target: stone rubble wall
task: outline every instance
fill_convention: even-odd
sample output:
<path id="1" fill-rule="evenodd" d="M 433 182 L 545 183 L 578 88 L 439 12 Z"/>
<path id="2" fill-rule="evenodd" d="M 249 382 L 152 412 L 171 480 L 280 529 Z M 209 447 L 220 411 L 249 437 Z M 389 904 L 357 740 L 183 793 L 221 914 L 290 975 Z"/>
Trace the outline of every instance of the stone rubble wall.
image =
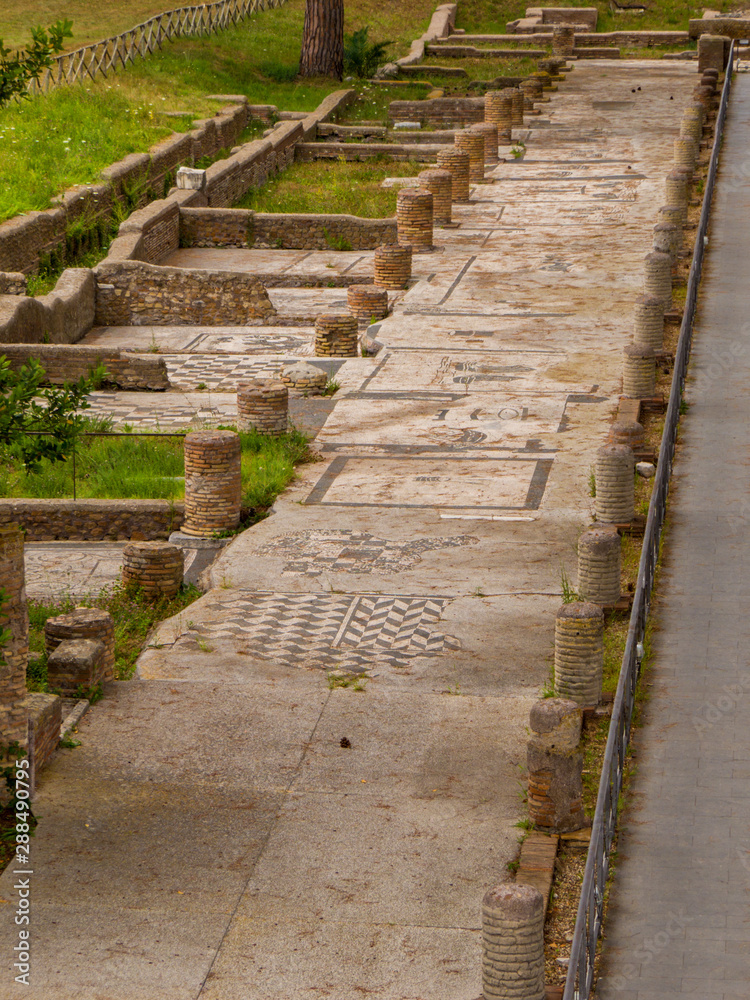
<path id="1" fill-rule="evenodd" d="M 41 542 L 60 540 L 91 541 L 112 540 L 150 540 L 167 539 L 171 533 L 181 528 L 184 518 L 184 502 L 178 501 L 139 499 L 114 499 L 110 500 L 92 499 L 0 499 L 0 526 L 16 522 L 24 529 L 26 542 Z"/>
<path id="2" fill-rule="evenodd" d="M 94 323 L 95 285 L 93 273 L 87 269 L 68 269 L 61 276 L 52 292 L 39 298 L 14 295 L 0 295 L 0 342 L 7 344 L 50 342 L 56 344 L 73 343 L 81 339 Z"/>
<path id="3" fill-rule="evenodd" d="M 97 326 L 191 325 L 224 326 L 245 325 L 249 319 L 263 319 L 276 314 L 265 290 L 256 276 L 247 273 L 204 270 L 191 270 L 153 265 L 138 261 L 105 262 L 95 268 L 96 288 L 96 307 L 94 322 Z"/>
<path id="4" fill-rule="evenodd" d="M 183 208 L 180 213 L 180 245 L 185 246 L 212 247 L 225 246 L 321 250 L 331 249 L 338 240 L 347 240 L 352 249 L 373 249 L 381 244 L 396 242 L 396 219 L 365 219 L 347 215 L 333 215 L 256 213 L 250 210 Z"/>
<path id="5" fill-rule="evenodd" d="M 9 359 L 11 370 L 18 370 L 32 358 L 38 361 L 45 370 L 47 383 L 54 385 L 78 381 L 81 377 L 85 377 L 100 363 L 104 365 L 108 374 L 105 384 L 128 390 L 164 391 L 170 387 L 164 358 L 154 354 L 136 354 L 111 348 L 42 344 L 0 344 L 0 354 Z"/>

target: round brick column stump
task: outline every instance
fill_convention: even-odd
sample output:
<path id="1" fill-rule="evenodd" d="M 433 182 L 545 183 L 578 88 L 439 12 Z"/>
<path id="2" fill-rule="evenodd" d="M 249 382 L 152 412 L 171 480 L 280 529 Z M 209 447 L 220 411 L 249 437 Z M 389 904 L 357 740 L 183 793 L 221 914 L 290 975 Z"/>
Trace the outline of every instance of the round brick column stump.
<path id="1" fill-rule="evenodd" d="M 484 137 L 470 128 L 465 128 L 455 133 L 454 141 L 456 149 L 469 155 L 470 163 L 470 182 L 479 183 L 484 182 L 484 162 L 485 148 Z"/>
<path id="2" fill-rule="evenodd" d="M 724 67 L 724 39 L 722 36 L 707 34 L 702 34 L 698 40 L 698 72 L 702 72 L 707 69 L 715 69 L 717 73 L 722 71 Z"/>
<path id="3" fill-rule="evenodd" d="M 677 257 L 682 246 L 683 234 L 683 230 L 681 226 L 677 226 L 671 223 L 664 222 L 660 222 L 653 228 L 653 247 L 654 251 L 670 254 L 673 264 Z"/>
<path id="4" fill-rule="evenodd" d="M 507 882 L 485 893 L 482 904 L 482 1000 L 543 1000 L 545 994 L 544 981 L 544 905 L 541 893 L 532 886 Z"/>
<path id="5" fill-rule="evenodd" d="M 374 284 L 380 288 L 391 290 L 397 290 L 405 288 L 411 276 L 412 270 L 412 247 L 396 244 L 386 244 L 376 248 L 374 255 Z M 468 176 L 468 161 L 467 163 L 467 178 Z"/>
<path id="6" fill-rule="evenodd" d="M 700 86 L 710 86 L 716 91 L 721 73 L 717 68 L 706 68 L 701 72 Z"/>
<path id="7" fill-rule="evenodd" d="M 543 87 L 540 79 L 536 77 L 531 77 L 522 81 L 519 86 L 524 95 L 524 109 L 530 111 L 534 111 L 534 102 L 541 99 L 543 95 Z"/>
<path id="8" fill-rule="evenodd" d="M 595 501 L 596 520 L 601 523 L 618 525 L 632 523 L 634 515 L 634 489 L 635 461 L 632 449 L 624 445 L 604 445 L 597 450 L 595 469 L 596 496 Z"/>
<path id="9" fill-rule="evenodd" d="M 328 380 L 328 375 L 318 367 L 305 362 L 297 362 L 283 366 L 281 372 L 281 381 L 288 389 L 304 396 L 319 395 L 325 390 Z"/>
<path id="10" fill-rule="evenodd" d="M 180 532 L 195 537 L 210 537 L 217 533 L 237 528 L 240 520 L 241 496 L 241 456 L 239 436 L 234 431 L 193 431 L 184 438 L 185 474 L 185 520 Z"/>
<path id="11" fill-rule="evenodd" d="M 470 130 L 482 135 L 484 143 L 484 163 L 494 165 L 498 163 L 498 133 L 497 126 L 489 122 L 480 122 L 469 126 Z"/>
<path id="12" fill-rule="evenodd" d="M 683 171 L 673 170 L 667 174 L 665 182 L 665 201 L 668 206 L 679 209 L 681 214 L 681 224 L 685 225 L 687 221 L 687 192 L 688 184 L 686 176 Z"/>
<path id="13" fill-rule="evenodd" d="M 634 306 L 634 342 L 651 346 L 655 350 L 661 350 L 663 346 L 664 316 L 664 305 L 659 299 L 653 296 L 642 295 L 636 298 Z"/>
<path id="14" fill-rule="evenodd" d="M 352 316 L 361 321 L 381 320 L 388 315 L 388 296 L 387 291 L 374 285 L 363 285 L 350 285 L 347 290 L 347 305 Z"/>
<path id="15" fill-rule="evenodd" d="M 470 158 L 468 154 L 454 148 L 439 150 L 436 160 L 438 168 L 446 170 L 452 174 L 452 202 L 457 203 L 469 202 L 470 198 Z"/>
<path id="16" fill-rule="evenodd" d="M 105 650 L 103 669 L 103 680 L 108 681 L 113 679 L 115 658 L 114 644 L 114 620 L 108 612 L 95 608 L 77 607 L 73 612 L 48 619 L 44 626 L 45 652 L 49 656 L 62 641 L 84 639 L 102 642 Z"/>
<path id="17" fill-rule="evenodd" d="M 421 186 L 430 191 L 433 197 L 433 224 L 442 225 L 451 222 L 452 212 L 452 191 L 453 179 L 450 171 L 443 169 L 429 169 L 421 172 L 417 178 Z"/>
<path id="18" fill-rule="evenodd" d="M 512 88 L 512 128 L 521 128 L 524 124 L 524 96 L 523 92 L 519 87 Z"/>
<path id="19" fill-rule="evenodd" d="M 710 86 L 699 86 L 693 89 L 693 100 L 701 104 L 707 117 L 711 114 L 714 104 L 714 89 Z"/>
<path id="20" fill-rule="evenodd" d="M 184 555 L 182 549 L 175 545 L 158 541 L 129 542 L 124 548 L 123 557 L 122 580 L 125 586 L 132 585 L 140 587 L 145 595 L 150 598 L 166 597 L 170 599 L 176 596 L 183 582 L 184 568 Z"/>
<path id="21" fill-rule="evenodd" d="M 574 701 L 556 698 L 539 700 L 532 706 L 529 719 L 530 737 L 527 744 L 528 799 L 529 817 L 537 827 L 559 833 L 569 832 L 583 828 L 587 823 L 582 802 L 582 754 L 579 749 L 582 721 L 582 710 Z"/>
<path id="22" fill-rule="evenodd" d="M 645 430 L 643 426 L 640 422 L 633 420 L 616 420 L 610 426 L 607 438 L 607 443 L 625 445 L 634 451 L 639 450 L 643 447 L 645 439 Z"/>
<path id="23" fill-rule="evenodd" d="M 413 252 L 425 252 L 433 249 L 433 194 L 426 189 L 420 187 L 416 188 L 404 188 L 399 191 L 397 198 L 397 228 L 399 244 L 411 246 Z"/>
<path id="24" fill-rule="evenodd" d="M 594 603 L 582 601 L 562 605 L 557 614 L 555 625 L 554 680 L 555 694 L 559 697 L 568 698 L 583 707 L 594 707 L 601 702 L 603 662 L 603 638 L 604 616 L 602 609 Z"/>
<path id="25" fill-rule="evenodd" d="M 0 621 L 0 626 L 9 629 L 10 638 L 3 648 L 0 660 L 0 742 L 8 744 L 15 742 L 25 746 L 28 738 L 28 712 L 23 702 L 27 694 L 26 675 L 28 656 L 28 616 L 25 586 L 24 549 L 24 535 L 17 524 L 0 525 L 0 586 L 6 590 L 7 598 Z"/>
<path id="26" fill-rule="evenodd" d="M 510 144 L 512 129 L 512 88 L 505 88 L 497 91 L 488 91 L 485 95 L 485 121 L 494 124 L 498 130 L 498 142 L 504 144 Z"/>
<path id="27" fill-rule="evenodd" d="M 278 436 L 288 432 L 288 388 L 281 380 L 250 380 L 237 387 L 238 430 L 246 432 L 253 430 L 265 435 Z"/>
<path id="28" fill-rule="evenodd" d="M 600 605 L 614 605 L 619 601 L 621 593 L 621 545 L 619 533 L 614 525 L 595 524 L 581 535 L 578 542 L 578 592 L 584 601 Z"/>
<path id="29" fill-rule="evenodd" d="M 575 48 L 575 30 L 573 26 L 569 25 L 554 25 L 552 36 L 552 51 L 554 56 L 568 57 L 572 56 Z"/>
<path id="30" fill-rule="evenodd" d="M 674 142 L 674 166 L 688 173 L 694 173 L 698 152 L 696 143 L 692 138 L 678 137 Z"/>
<path id="31" fill-rule="evenodd" d="M 703 131 L 703 122 L 704 118 L 703 111 L 699 104 L 686 110 L 683 114 L 680 126 L 680 136 L 686 138 L 692 139 L 698 145 L 702 139 Z"/>
<path id="32" fill-rule="evenodd" d="M 316 320 L 315 326 L 314 355 L 318 357 L 353 357 L 358 355 L 358 324 L 356 319 L 347 313 L 341 312 L 332 312 L 319 315 Z"/>
<path id="33" fill-rule="evenodd" d="M 634 399 L 644 399 L 652 397 L 655 392 L 655 356 L 653 348 L 648 345 L 632 343 L 626 346 L 624 350 L 623 379 L 623 393 L 626 397 Z"/>
<path id="34" fill-rule="evenodd" d="M 644 294 L 656 298 L 663 304 L 665 312 L 672 308 L 672 260 L 669 254 L 653 252 L 646 256 L 644 264 Z"/>
<path id="35" fill-rule="evenodd" d="M 666 205 L 668 206 L 662 206 L 659 210 L 658 216 L 661 221 L 684 228 L 682 218 L 686 215 L 686 211 L 685 207 Z M 681 238 L 684 239 L 684 234 Z"/>
<path id="36" fill-rule="evenodd" d="M 538 79 L 542 85 L 542 91 L 546 90 L 553 90 L 553 85 L 552 76 L 549 71 L 540 69 L 531 74 Z"/>

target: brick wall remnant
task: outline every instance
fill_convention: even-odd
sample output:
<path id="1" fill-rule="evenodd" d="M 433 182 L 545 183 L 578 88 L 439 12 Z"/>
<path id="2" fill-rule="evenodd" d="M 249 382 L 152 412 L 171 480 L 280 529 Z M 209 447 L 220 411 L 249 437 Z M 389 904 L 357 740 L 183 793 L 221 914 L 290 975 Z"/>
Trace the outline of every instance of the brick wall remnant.
<path id="1" fill-rule="evenodd" d="M 482 1000 L 498 1000 L 508 998 L 515 1000 L 543 1000 L 545 995 L 544 974 L 544 900 L 538 889 L 528 885 L 513 883 L 504 883 L 488 891 L 482 900 Z"/>
<path id="2" fill-rule="evenodd" d="M 529 817 L 538 828 L 560 833 L 582 829 L 587 823 L 583 805 L 582 769 L 583 757 L 579 747 L 582 724 L 582 710 L 575 701 L 558 698 L 538 700 L 531 708 L 529 721 L 530 737 L 527 744 L 528 797 Z"/>
<path id="3" fill-rule="evenodd" d="M 596 501 L 596 520 L 603 523 L 622 525 L 632 522 L 634 515 L 634 487 L 635 461 L 632 449 L 623 445 L 604 445 L 597 450 L 595 467 Z"/>
<path id="4" fill-rule="evenodd" d="M 237 389 L 238 431 L 255 431 L 259 433 L 274 436 L 286 434 L 288 430 L 288 388 L 281 380 L 256 380 L 245 381 Z"/>
<path id="5" fill-rule="evenodd" d="M 482 183 L 484 179 L 484 164 L 485 146 L 483 136 L 476 133 L 467 128 L 456 133 L 454 141 L 457 149 L 469 155 L 470 163 L 470 181 L 474 183 Z"/>
<path id="6" fill-rule="evenodd" d="M 170 387 L 165 359 L 152 354 L 134 354 L 114 348 L 101 348 L 93 346 L 37 344 L 0 344 L 0 354 L 9 359 L 11 370 L 17 371 L 31 359 L 37 360 L 45 370 L 46 382 L 53 385 L 60 385 L 66 382 L 74 382 L 88 375 L 99 363 L 105 366 L 107 372 L 106 383 L 126 390 L 164 391 Z"/>
<path id="7" fill-rule="evenodd" d="M 95 282 L 93 274 L 89 269 L 71 268 L 63 272 L 57 283 L 53 292 L 41 297 L 0 296 L 0 342 L 7 344 L 34 343 L 39 344 L 46 340 L 54 344 L 74 343 L 82 338 L 90 329 L 94 322 L 95 296 Z"/>
<path id="8" fill-rule="evenodd" d="M 104 671 L 105 647 L 101 641 L 86 639 L 62 640 L 49 655 L 47 664 L 48 684 L 68 696 L 79 696 L 87 693 L 105 680 Z"/>
<path id="9" fill-rule="evenodd" d="M 388 296 L 387 291 L 374 285 L 363 285 L 350 285 L 347 290 L 347 304 L 350 312 L 357 320 L 368 322 L 385 318 L 388 313 Z M 450 176 L 447 180 L 450 184 Z"/>
<path id="10" fill-rule="evenodd" d="M 115 654 L 114 649 L 114 621 L 109 613 L 101 609 L 85 607 L 78 607 L 73 612 L 48 619 L 44 626 L 45 648 L 48 658 L 60 644 L 69 640 L 89 640 L 102 644 L 103 649 L 100 680 L 111 681 L 114 677 Z"/>
<path id="11" fill-rule="evenodd" d="M 24 700 L 24 705 L 28 720 L 28 755 L 30 762 L 30 783 L 33 790 L 36 786 L 36 777 L 54 756 L 58 748 L 62 721 L 62 706 L 60 696 L 51 693 L 33 692 L 27 694 Z"/>
<path id="12" fill-rule="evenodd" d="M 374 284 L 378 287 L 390 290 L 397 290 L 405 288 L 411 276 L 412 266 L 412 249 L 411 245 L 386 244 L 376 248 L 374 256 Z"/>
<path id="13" fill-rule="evenodd" d="M 0 525 L 18 522 L 22 527 L 27 541 L 33 542 L 63 540 L 89 541 L 167 538 L 174 531 L 179 529 L 184 516 L 184 503 L 165 500 L 122 499 L 101 500 L 97 499 L 28 499 L 0 499 Z"/>
<path id="14" fill-rule="evenodd" d="M 239 525 L 241 502 L 241 461 L 240 442 L 237 434 L 231 431 L 214 430 L 191 432 L 184 438 L 185 472 L 185 521 L 181 530 L 183 534 L 199 537 L 211 537 L 220 532 L 236 529 Z"/>
<path id="15" fill-rule="evenodd" d="M 25 587 L 24 554 L 24 537 L 17 524 L 0 525 L 0 587 L 7 593 L 7 600 L 0 614 L 0 628 L 8 628 L 10 636 L 3 648 L 0 660 L 0 743 L 16 742 L 25 746 L 27 742 L 28 721 L 24 701 L 26 694 L 26 672 L 28 660 L 28 617 Z"/>
<path id="16" fill-rule="evenodd" d="M 130 542 L 123 550 L 122 582 L 126 586 L 139 587 L 148 599 L 156 599 L 163 597 L 170 599 L 176 596 L 183 582 L 184 568 L 184 553 L 180 547 L 166 542 L 154 541 Z"/>
<path id="17" fill-rule="evenodd" d="M 452 98 L 444 97 L 413 101 L 396 100 L 390 103 L 388 117 L 393 121 L 414 121 L 437 126 L 461 127 L 484 120 L 484 100 L 480 98 Z"/>
<path id="18" fill-rule="evenodd" d="M 358 355 L 358 324 L 356 318 L 344 312 L 329 312 L 318 316 L 315 325 L 315 333 L 314 350 L 315 356 L 324 357 L 353 357 Z"/>
<path id="19" fill-rule="evenodd" d="M 702 73 L 705 69 L 714 69 L 719 73 L 723 71 L 724 67 L 724 57 L 725 39 L 723 35 L 703 34 L 698 38 L 698 72 Z"/>
<path id="20" fill-rule="evenodd" d="M 573 55 L 575 44 L 575 29 L 573 25 L 558 24 L 554 26 L 552 34 L 552 49 L 553 55 L 567 58 Z"/>
<path id="21" fill-rule="evenodd" d="M 583 600 L 562 605 L 557 613 L 555 625 L 554 676 L 555 693 L 558 697 L 569 698 L 582 707 L 595 707 L 600 703 L 602 690 L 604 613 L 598 605 Z"/>
<path id="22" fill-rule="evenodd" d="M 249 318 L 268 318 L 276 312 L 263 286 L 254 275 L 240 272 L 201 270 L 185 270 L 180 268 L 157 266 L 135 261 L 125 261 L 116 263 L 102 263 L 96 269 L 96 324 L 101 326 L 180 325 L 245 325 Z"/>
<path id="23" fill-rule="evenodd" d="M 445 149 L 437 154 L 437 168 L 446 170 L 452 175 L 452 202 L 457 203 L 464 203 L 470 200 L 470 155 L 455 148 L 453 149 Z"/>
<path id="24" fill-rule="evenodd" d="M 621 545 L 619 533 L 614 525 L 601 524 L 597 523 L 582 533 L 578 541 L 578 592 L 582 600 L 599 605 L 614 605 L 619 601 L 621 593 Z"/>
<path id="25" fill-rule="evenodd" d="M 418 187 L 415 188 L 402 188 L 397 194 L 397 213 L 398 243 L 411 246 L 413 252 L 423 252 L 433 249 L 433 194 L 426 189 Z M 475 137 L 481 141 L 482 137 Z"/>
<path id="26" fill-rule="evenodd" d="M 430 191 L 433 197 L 433 222 L 437 225 L 443 225 L 451 222 L 452 212 L 452 190 L 453 178 L 450 171 L 442 169 L 428 169 L 420 172 L 417 178 L 419 185 Z"/>

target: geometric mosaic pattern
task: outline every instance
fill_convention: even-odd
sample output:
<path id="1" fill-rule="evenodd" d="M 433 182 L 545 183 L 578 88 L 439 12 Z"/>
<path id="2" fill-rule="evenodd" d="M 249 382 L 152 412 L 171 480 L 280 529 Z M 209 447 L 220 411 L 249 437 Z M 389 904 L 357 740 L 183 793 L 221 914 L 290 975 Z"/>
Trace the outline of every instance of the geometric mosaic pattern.
<path id="1" fill-rule="evenodd" d="M 325 572 L 345 572 L 358 574 L 389 573 L 407 570 L 420 560 L 422 553 L 452 547 L 460 547 L 478 542 L 476 536 L 464 535 L 443 539 L 416 539 L 406 543 L 399 543 L 376 537 L 367 532 L 344 529 L 340 530 L 311 530 L 285 535 L 260 548 L 260 554 L 280 554 L 287 557 L 282 572 L 318 577 Z"/>
<path id="2" fill-rule="evenodd" d="M 434 629 L 449 598 L 365 595 L 255 594 L 212 606 L 222 611 L 222 621 L 201 627 L 201 636 L 218 639 L 236 639 L 248 651 L 263 659 L 283 660 L 293 666 L 323 669 L 338 668 L 360 673 L 387 664 L 393 667 L 404 667 L 416 656 L 437 655 L 448 649 L 460 649 L 460 641 Z"/>
<path id="3" fill-rule="evenodd" d="M 200 383 L 208 388 L 227 392 L 236 391 L 237 384 L 249 379 L 277 377 L 282 365 L 290 360 L 294 361 L 299 360 L 298 356 L 287 357 L 281 356 L 257 358 L 240 355 L 186 355 L 163 355 L 166 364 L 169 381 L 174 387 L 186 390 L 195 389 Z M 294 352 L 298 355 L 303 352 Z"/>

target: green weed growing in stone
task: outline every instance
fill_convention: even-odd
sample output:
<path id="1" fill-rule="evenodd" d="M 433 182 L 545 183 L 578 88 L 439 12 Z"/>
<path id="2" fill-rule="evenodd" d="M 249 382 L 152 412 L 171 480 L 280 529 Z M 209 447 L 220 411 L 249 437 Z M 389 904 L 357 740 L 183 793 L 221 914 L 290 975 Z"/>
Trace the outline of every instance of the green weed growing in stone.
<path id="1" fill-rule="evenodd" d="M 566 604 L 581 600 L 581 597 L 573 587 L 567 574 L 565 568 L 561 566 L 560 572 L 561 580 L 561 587 L 563 603 Z"/>

